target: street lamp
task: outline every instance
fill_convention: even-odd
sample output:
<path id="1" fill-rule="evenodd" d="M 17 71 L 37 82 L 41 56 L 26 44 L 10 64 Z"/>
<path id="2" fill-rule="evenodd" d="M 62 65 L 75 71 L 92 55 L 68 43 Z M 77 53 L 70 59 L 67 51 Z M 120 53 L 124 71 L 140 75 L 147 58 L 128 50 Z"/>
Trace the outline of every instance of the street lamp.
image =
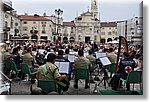
<path id="1" fill-rule="evenodd" d="M 57 34 L 58 35 L 60 34 L 58 34 L 59 22 L 59 16 L 63 14 L 63 10 L 59 9 L 55 9 L 55 14 L 56 14 L 58 18 L 57 27 L 57 32 L 56 30 Z"/>

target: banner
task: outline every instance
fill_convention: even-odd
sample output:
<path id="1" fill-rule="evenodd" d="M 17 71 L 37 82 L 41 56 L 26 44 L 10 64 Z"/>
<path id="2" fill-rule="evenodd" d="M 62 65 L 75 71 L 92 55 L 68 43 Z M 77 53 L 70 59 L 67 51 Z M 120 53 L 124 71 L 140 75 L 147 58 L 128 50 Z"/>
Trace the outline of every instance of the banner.
<path id="1" fill-rule="evenodd" d="M 117 57 L 116 68 L 115 72 L 119 71 L 118 70 L 118 65 L 121 51 L 122 46 L 123 48 L 123 52 L 128 52 L 128 44 L 126 38 L 122 37 L 124 36 L 119 36 L 119 42 L 118 53 Z"/>

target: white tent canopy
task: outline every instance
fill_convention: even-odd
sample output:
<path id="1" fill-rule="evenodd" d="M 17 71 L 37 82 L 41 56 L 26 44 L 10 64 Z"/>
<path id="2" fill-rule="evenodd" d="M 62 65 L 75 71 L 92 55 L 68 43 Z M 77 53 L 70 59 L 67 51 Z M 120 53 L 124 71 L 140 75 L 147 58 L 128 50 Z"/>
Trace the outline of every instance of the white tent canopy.
<path id="1" fill-rule="evenodd" d="M 114 40 L 114 41 L 107 42 L 107 43 L 112 44 L 118 44 L 119 42 Z"/>

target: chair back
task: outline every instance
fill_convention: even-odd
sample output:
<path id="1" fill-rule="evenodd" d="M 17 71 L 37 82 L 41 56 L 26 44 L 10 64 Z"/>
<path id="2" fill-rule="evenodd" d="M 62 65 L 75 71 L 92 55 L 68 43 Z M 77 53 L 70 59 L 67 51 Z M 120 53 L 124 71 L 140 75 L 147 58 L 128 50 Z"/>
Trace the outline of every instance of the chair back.
<path id="1" fill-rule="evenodd" d="M 8 68 L 6 69 L 11 69 L 11 61 L 9 60 L 4 60 L 4 67 Z"/>
<path id="2" fill-rule="evenodd" d="M 127 78 L 127 82 L 130 83 L 141 83 L 142 79 L 142 71 L 132 71 L 128 74 Z"/>
<path id="3" fill-rule="evenodd" d="M 54 80 L 38 80 L 38 88 L 39 86 L 42 90 L 43 91 L 47 93 L 48 95 L 48 93 L 53 91 L 57 92 L 56 83 Z"/>
<path id="4" fill-rule="evenodd" d="M 19 71 L 20 70 L 18 70 L 16 65 L 15 62 L 11 61 L 11 69 L 17 73 L 18 75 Z"/>
<path id="5" fill-rule="evenodd" d="M 29 74 L 30 76 L 31 72 L 31 71 L 28 65 L 23 63 L 22 65 L 21 63 L 22 72 L 25 74 Z"/>
<path id="6" fill-rule="evenodd" d="M 77 68 L 75 72 L 76 78 L 77 79 L 84 79 L 88 80 L 89 78 L 89 70 L 84 68 Z"/>
<path id="7" fill-rule="evenodd" d="M 113 63 L 109 65 L 108 71 L 112 73 L 115 73 L 116 67 L 116 63 Z"/>

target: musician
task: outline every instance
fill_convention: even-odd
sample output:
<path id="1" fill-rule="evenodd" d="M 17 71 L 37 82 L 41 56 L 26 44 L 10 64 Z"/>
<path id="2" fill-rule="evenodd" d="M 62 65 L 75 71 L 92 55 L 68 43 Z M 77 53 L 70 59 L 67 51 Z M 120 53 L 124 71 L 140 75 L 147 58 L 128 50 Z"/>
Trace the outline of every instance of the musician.
<path id="1" fill-rule="evenodd" d="M 113 48 L 109 48 L 109 54 L 108 52 L 107 56 L 111 63 L 116 63 L 117 57 L 118 56 L 114 53 Z"/>
<path id="2" fill-rule="evenodd" d="M 86 68 L 90 69 L 91 68 L 91 64 L 89 60 L 85 57 L 84 58 L 84 53 L 82 49 L 81 48 L 78 52 L 79 57 L 75 60 L 74 64 L 75 70 L 78 68 Z M 78 88 L 78 78 L 77 80 L 75 75 L 75 81 L 74 88 Z M 88 86 L 89 80 L 86 80 L 85 83 L 85 89 L 89 88 L 89 84 Z"/>
<path id="3" fill-rule="evenodd" d="M 119 69 L 115 75 L 113 77 L 110 83 L 111 83 L 112 87 L 112 89 L 116 90 L 118 86 L 120 78 L 126 79 L 129 72 L 130 73 L 133 69 L 134 71 L 134 69 L 136 66 L 135 61 L 131 58 L 130 57 L 128 53 L 126 52 L 124 52 L 123 55 L 124 59 L 121 60 L 119 65 Z M 131 84 L 127 83 L 126 87 L 129 92 L 130 89 L 130 85 Z M 121 87 L 120 85 L 119 87 Z"/>
<path id="4" fill-rule="evenodd" d="M 68 81 L 68 80 L 67 76 L 63 74 L 63 75 L 60 74 L 58 69 L 56 65 L 53 63 L 55 63 L 56 55 L 52 53 L 50 53 L 49 55 L 48 53 L 47 60 L 46 64 L 39 67 L 37 75 L 37 79 L 47 80 L 51 80 L 64 81 L 64 80 L 67 81 Z M 66 87 L 69 88 L 69 86 Z"/>
<path id="5" fill-rule="evenodd" d="M 56 56 L 56 61 L 62 61 L 69 62 L 69 60 L 67 58 L 63 57 L 64 51 L 63 50 L 59 50 L 58 52 L 58 56 Z"/>

